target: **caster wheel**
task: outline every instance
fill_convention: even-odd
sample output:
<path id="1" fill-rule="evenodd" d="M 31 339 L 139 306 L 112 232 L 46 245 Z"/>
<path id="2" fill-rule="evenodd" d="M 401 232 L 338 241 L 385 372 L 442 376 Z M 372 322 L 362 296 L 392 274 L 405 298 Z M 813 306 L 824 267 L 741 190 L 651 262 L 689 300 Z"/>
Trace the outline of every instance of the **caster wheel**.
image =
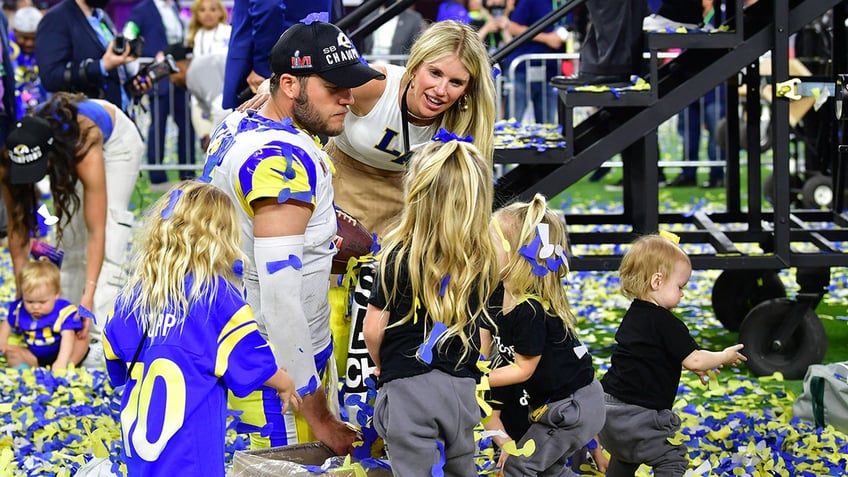
<path id="1" fill-rule="evenodd" d="M 769 375 L 778 371 L 782 373 L 786 379 L 802 379 L 809 365 L 821 362 L 827 349 L 827 339 L 824 327 L 813 310 L 807 309 L 794 332 L 785 343 L 777 343 L 775 335 L 783 322 L 789 318 L 795 303 L 786 297 L 763 302 L 753 308 L 742 323 L 739 338 L 744 347 L 741 351 L 748 359 L 747 366 L 757 376 Z"/>
<path id="2" fill-rule="evenodd" d="M 790 205 L 800 205 L 801 202 L 798 196 L 803 186 L 803 181 L 796 175 L 790 175 L 789 180 L 789 187 Z M 774 204 L 775 192 L 775 183 L 773 174 L 768 174 L 763 181 L 762 189 L 764 198 L 769 204 Z"/>
<path id="3" fill-rule="evenodd" d="M 832 206 L 834 196 L 832 179 L 828 176 L 818 174 L 811 177 L 805 181 L 802 187 L 801 198 L 803 206 L 806 208 L 820 209 Z"/>
<path id="4" fill-rule="evenodd" d="M 742 322 L 752 308 L 764 301 L 775 298 L 781 298 L 786 296 L 785 288 L 776 272 L 762 270 L 724 270 L 714 284 L 712 294 L 712 306 L 717 319 L 730 331 L 738 331 Z"/>

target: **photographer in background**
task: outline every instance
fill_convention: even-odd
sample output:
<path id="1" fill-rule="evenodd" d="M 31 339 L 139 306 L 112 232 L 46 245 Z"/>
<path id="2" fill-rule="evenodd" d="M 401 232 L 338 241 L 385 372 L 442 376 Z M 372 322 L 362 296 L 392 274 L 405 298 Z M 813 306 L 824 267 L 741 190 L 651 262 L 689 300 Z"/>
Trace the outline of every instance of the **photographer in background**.
<path id="1" fill-rule="evenodd" d="M 121 54 L 115 53 L 112 48 L 116 30 L 112 21 L 103 9 L 109 0 L 64 0 L 47 12 L 39 23 L 35 40 L 35 52 L 39 65 L 39 76 L 44 87 L 51 93 L 62 91 L 79 92 L 91 98 L 103 98 L 127 112 L 133 98 L 124 87 L 130 85 L 141 91 L 148 91 L 150 86 L 144 77 L 134 77 L 134 72 L 129 71 L 138 53 L 128 48 Z"/>
<path id="2" fill-rule="evenodd" d="M 151 120 L 147 137 L 147 163 L 153 165 L 161 164 L 164 160 L 167 117 L 171 115 L 179 130 L 177 148 L 178 161 L 181 166 L 195 164 L 195 136 L 189 113 L 190 106 L 185 88 L 172 83 L 171 79 L 165 78 L 153 85 L 150 95 Z M 124 28 L 126 38 L 134 38 L 140 35 L 144 38 L 143 56 L 161 60 L 164 54 L 172 51 L 179 45 L 185 45 L 186 27 L 179 16 L 179 6 L 176 0 L 143 0 L 134 7 Z M 151 190 L 163 192 L 169 188 L 166 170 L 149 170 Z M 193 170 L 180 169 L 179 180 L 191 179 L 195 175 Z"/>

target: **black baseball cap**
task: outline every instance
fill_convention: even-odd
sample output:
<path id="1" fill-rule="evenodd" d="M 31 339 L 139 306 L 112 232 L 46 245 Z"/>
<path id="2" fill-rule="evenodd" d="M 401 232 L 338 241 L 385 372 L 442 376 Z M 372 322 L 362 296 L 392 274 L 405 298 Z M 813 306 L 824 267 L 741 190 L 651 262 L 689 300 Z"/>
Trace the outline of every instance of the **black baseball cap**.
<path id="1" fill-rule="evenodd" d="M 271 69 L 276 75 L 287 74 L 302 76 L 314 74 L 340 87 L 349 88 L 357 87 L 373 79 L 385 79 L 385 75 L 371 68 L 361 61 L 360 56 L 353 43 L 346 34 L 333 24 L 319 21 L 314 21 L 308 24 L 297 23 L 288 28 L 281 36 L 271 51 L 270 58 Z"/>
<path id="2" fill-rule="evenodd" d="M 6 146 L 11 160 L 10 175 L 10 184 L 28 184 L 37 182 L 46 176 L 48 163 L 47 155 L 53 146 L 54 137 L 52 128 L 46 119 L 34 116 L 25 116 L 18 121 L 6 138 Z"/>

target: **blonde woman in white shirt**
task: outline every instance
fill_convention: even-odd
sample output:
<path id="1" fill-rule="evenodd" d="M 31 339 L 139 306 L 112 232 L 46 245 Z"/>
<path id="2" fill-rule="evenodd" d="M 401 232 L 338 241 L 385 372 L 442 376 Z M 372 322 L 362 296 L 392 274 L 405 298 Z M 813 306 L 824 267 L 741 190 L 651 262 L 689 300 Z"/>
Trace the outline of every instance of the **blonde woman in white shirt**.
<path id="1" fill-rule="evenodd" d="M 232 28 L 228 21 L 228 14 L 221 0 L 195 0 L 191 7 L 191 19 L 188 27 L 187 46 L 191 48 L 193 61 L 205 56 L 214 55 L 226 55 Z M 192 97 L 192 122 L 197 136 L 201 141 L 201 145 L 205 149 L 213 124 L 210 116 L 206 109 L 202 107 L 196 98 Z M 194 97 L 195 92 L 191 91 Z"/>

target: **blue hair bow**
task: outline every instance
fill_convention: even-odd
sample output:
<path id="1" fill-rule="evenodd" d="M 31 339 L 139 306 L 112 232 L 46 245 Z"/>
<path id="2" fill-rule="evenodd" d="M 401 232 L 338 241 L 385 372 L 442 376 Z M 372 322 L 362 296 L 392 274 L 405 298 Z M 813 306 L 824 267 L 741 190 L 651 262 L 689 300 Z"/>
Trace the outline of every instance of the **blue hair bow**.
<path id="1" fill-rule="evenodd" d="M 463 142 L 472 143 L 474 138 L 470 135 L 464 136 L 459 136 L 452 132 L 448 131 L 444 128 L 440 127 L 437 133 L 433 136 L 432 140 L 441 142 L 446 143 L 452 140 Z"/>

